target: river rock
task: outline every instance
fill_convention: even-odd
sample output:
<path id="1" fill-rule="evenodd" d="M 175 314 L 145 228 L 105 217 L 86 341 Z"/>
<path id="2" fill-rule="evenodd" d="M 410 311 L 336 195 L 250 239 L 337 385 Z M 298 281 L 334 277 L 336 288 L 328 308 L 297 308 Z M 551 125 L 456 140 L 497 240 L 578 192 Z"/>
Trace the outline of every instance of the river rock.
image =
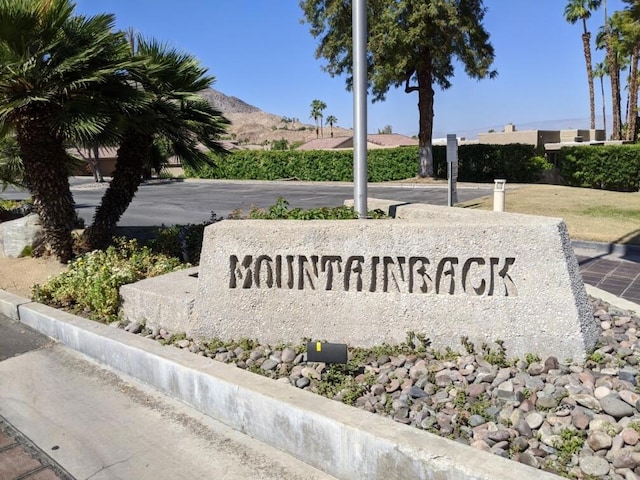
<path id="1" fill-rule="evenodd" d="M 593 476 L 598 477 L 608 474 L 610 467 L 609 462 L 603 458 L 595 456 L 582 456 L 579 461 L 579 466 L 584 474 Z"/>
<path id="2" fill-rule="evenodd" d="M 627 416 L 633 415 L 635 408 L 631 406 L 627 403 L 621 400 L 617 394 L 610 394 L 599 401 L 600 405 L 605 412 L 610 415 L 617 419 Z"/>

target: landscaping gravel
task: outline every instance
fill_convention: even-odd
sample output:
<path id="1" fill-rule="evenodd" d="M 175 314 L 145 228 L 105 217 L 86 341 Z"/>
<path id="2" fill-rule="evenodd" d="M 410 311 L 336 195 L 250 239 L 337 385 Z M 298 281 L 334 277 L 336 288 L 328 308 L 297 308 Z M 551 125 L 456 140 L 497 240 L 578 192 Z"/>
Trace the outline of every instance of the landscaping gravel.
<path id="1" fill-rule="evenodd" d="M 531 466 L 578 479 L 640 479 L 640 396 L 638 387 L 640 340 L 640 317 L 596 299 L 591 299 L 594 313 L 602 328 L 597 347 L 590 355 L 585 365 L 576 365 L 572 360 L 552 357 L 540 359 L 532 352 L 523 359 L 511 359 L 499 344 L 479 346 L 462 340 L 460 353 L 449 350 L 438 352 L 430 348 L 427 340 L 414 335 L 403 346 L 384 346 L 370 350 L 350 349 L 350 363 L 346 366 L 307 362 L 303 346 L 263 345 L 247 340 L 224 344 L 219 341 L 199 342 L 157 328 L 152 330 L 134 325 L 112 324 L 168 344 L 275 379 L 282 383 L 327 396 L 370 412 L 390 417 L 397 422 L 419 428 Z"/>

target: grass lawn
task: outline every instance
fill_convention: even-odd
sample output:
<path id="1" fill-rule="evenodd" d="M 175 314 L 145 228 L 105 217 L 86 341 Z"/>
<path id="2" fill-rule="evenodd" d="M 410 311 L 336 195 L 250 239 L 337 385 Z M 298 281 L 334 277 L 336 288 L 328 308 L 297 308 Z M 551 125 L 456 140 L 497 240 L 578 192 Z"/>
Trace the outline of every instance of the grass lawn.
<path id="1" fill-rule="evenodd" d="M 511 212 L 564 218 L 572 239 L 612 243 L 640 244 L 640 193 L 628 193 L 550 185 L 521 185 L 516 186 L 507 184 L 505 198 L 505 212 Z M 459 207 L 493 210 L 493 195 L 458 204 Z"/>

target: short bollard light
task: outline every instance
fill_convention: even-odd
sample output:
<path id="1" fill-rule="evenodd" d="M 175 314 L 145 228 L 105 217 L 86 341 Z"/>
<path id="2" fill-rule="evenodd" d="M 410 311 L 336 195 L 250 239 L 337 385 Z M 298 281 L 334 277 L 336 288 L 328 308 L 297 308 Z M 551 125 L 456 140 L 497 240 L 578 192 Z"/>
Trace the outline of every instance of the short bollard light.
<path id="1" fill-rule="evenodd" d="M 347 345 L 345 344 L 332 343 L 316 341 L 311 341 L 307 343 L 307 361 L 310 362 L 337 363 L 347 363 L 348 360 Z"/>
<path id="2" fill-rule="evenodd" d="M 504 212 L 505 204 L 505 189 L 506 179 L 495 179 L 494 181 L 495 185 L 494 188 L 493 207 L 493 211 Z"/>

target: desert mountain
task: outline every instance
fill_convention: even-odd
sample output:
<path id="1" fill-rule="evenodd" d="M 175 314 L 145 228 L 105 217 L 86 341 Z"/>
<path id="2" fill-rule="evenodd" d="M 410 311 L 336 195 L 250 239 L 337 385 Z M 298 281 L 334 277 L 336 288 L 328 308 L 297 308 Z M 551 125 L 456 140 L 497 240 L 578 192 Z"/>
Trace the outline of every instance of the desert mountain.
<path id="1" fill-rule="evenodd" d="M 315 124 L 303 123 L 296 119 L 284 117 L 265 112 L 257 107 L 251 105 L 236 97 L 226 95 L 214 89 L 206 89 L 199 94 L 230 120 L 231 124 L 228 128 L 228 139 L 236 142 L 240 148 L 249 148 L 257 146 L 270 145 L 274 141 L 285 139 L 289 145 L 303 143 L 316 138 L 316 129 Z M 351 130 L 339 128 L 334 126 L 333 131 L 334 136 L 349 136 L 353 134 Z M 323 126 L 324 137 L 330 137 L 330 126 Z"/>

